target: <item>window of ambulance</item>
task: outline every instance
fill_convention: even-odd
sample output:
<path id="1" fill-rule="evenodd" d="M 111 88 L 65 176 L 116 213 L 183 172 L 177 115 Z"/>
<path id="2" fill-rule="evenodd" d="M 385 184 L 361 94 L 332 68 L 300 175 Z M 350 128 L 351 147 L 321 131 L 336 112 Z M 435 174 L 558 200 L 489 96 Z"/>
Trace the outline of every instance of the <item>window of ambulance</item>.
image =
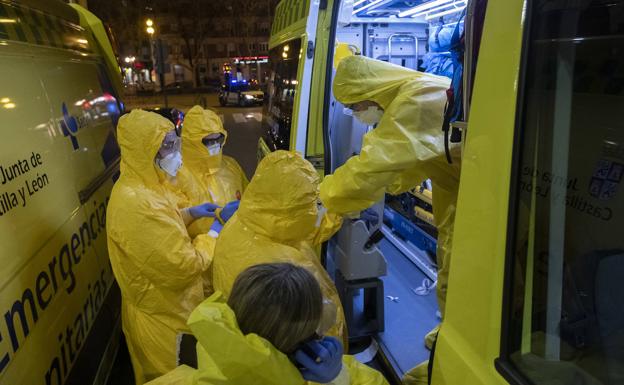
<path id="1" fill-rule="evenodd" d="M 290 137 L 295 97 L 298 84 L 297 75 L 301 52 L 301 40 L 294 40 L 282 44 L 272 49 L 269 54 L 270 71 L 267 90 L 268 96 L 268 101 L 265 105 L 264 116 L 265 116 L 266 134 L 265 139 L 268 145 L 271 150 L 283 149 L 289 149 Z"/>
<path id="2" fill-rule="evenodd" d="M 512 211 L 517 214 L 510 220 L 507 291 L 507 308 L 504 317 L 501 361 L 505 372 L 517 379 L 512 383 L 551 384 L 624 384 L 624 238 L 622 234 L 624 223 L 624 173 L 624 122 L 621 113 L 624 102 L 624 0 L 592 0 L 576 2 L 539 0 L 529 2 L 524 83 L 520 86 L 523 97 L 519 106 L 515 180 L 512 190 Z"/>

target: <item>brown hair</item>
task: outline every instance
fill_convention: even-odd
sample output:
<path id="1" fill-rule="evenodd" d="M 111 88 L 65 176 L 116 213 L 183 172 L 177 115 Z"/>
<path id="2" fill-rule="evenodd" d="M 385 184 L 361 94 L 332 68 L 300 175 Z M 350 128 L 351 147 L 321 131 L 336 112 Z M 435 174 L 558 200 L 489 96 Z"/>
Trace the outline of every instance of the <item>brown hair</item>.
<path id="1" fill-rule="evenodd" d="M 237 277 L 227 304 L 234 310 L 241 331 L 245 334 L 254 333 L 268 340 L 279 350 L 287 354 L 292 353 L 300 343 L 313 336 L 320 323 L 322 311 L 322 295 L 320 287 L 314 276 L 304 268 L 288 263 L 271 263 L 255 265 L 245 270 Z"/>

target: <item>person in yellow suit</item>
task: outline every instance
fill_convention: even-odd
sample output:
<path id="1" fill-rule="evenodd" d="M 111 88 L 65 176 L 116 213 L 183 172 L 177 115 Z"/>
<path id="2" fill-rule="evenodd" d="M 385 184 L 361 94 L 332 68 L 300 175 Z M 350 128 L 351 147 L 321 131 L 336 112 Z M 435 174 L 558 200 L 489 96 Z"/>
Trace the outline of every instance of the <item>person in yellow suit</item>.
<path id="1" fill-rule="evenodd" d="M 376 127 L 364 135 L 360 154 L 352 157 L 331 175 L 325 177 L 320 186 L 320 197 L 323 204 L 329 211 L 341 214 L 356 214 L 382 199 L 385 193 L 396 194 L 403 193 L 420 184 L 427 179 L 431 179 L 433 190 L 433 214 L 438 233 L 437 257 L 438 269 L 437 295 L 440 312 L 444 314 L 449 268 L 452 236 L 460 173 L 460 149 L 457 145 L 450 148 L 451 163 L 446 159 L 445 138 L 442 129 L 444 109 L 447 101 L 446 92 L 450 85 L 450 79 L 416 71 L 384 62 L 360 56 L 351 56 L 340 60 L 333 85 L 333 91 L 337 100 L 353 111 L 353 115 L 364 123 Z"/>
<path id="2" fill-rule="evenodd" d="M 260 163 L 241 201 L 239 210 L 224 227 L 217 241 L 213 263 L 211 269 L 214 288 L 228 297 L 237 276 L 248 267 L 259 263 L 280 262 L 290 262 L 306 268 L 315 276 L 321 286 L 326 302 L 326 308 L 324 324 L 329 330 L 328 334 L 346 340 L 347 335 L 343 312 L 335 285 L 322 265 L 313 247 L 326 240 L 338 230 L 342 222 L 340 216 L 325 214 L 317 205 L 319 176 L 312 165 L 295 152 L 277 151 L 267 155 Z"/>
<path id="3" fill-rule="evenodd" d="M 360 363 L 351 356 L 343 355 L 340 343 L 334 338 L 317 335 L 323 312 L 321 289 L 316 279 L 307 269 L 288 263 L 272 263 L 251 266 L 237 277 L 227 303 L 221 293 L 217 292 L 194 310 L 187 322 L 197 340 L 197 356 L 198 370 L 183 365 L 147 385 L 238 385 L 243 384 L 266 385 L 298 385 L 322 383 L 336 385 L 389 385 L 382 374 Z"/>
<path id="4" fill-rule="evenodd" d="M 186 113 L 181 133 L 182 139 L 181 151 L 183 163 L 174 181 L 167 181 L 163 184 L 178 198 L 178 206 L 182 211 L 190 237 L 208 233 L 212 238 L 202 237 L 201 246 L 211 260 L 214 252 L 215 241 L 223 225 L 233 214 L 238 208 L 239 201 L 248 183 L 247 177 L 237 162 L 233 158 L 223 155 L 222 151 L 227 139 L 227 132 L 224 128 L 221 119 L 213 111 L 204 109 L 200 106 L 195 106 Z M 198 205 L 205 202 L 211 202 L 218 206 L 215 216 L 194 218 L 186 208 L 187 206 Z M 202 278 L 204 283 L 204 292 L 207 296 L 212 293 L 212 284 L 207 270 Z"/>
<path id="5" fill-rule="evenodd" d="M 178 198 L 164 185 L 175 178 L 181 165 L 180 142 L 170 121 L 154 113 L 136 110 L 120 118 L 118 126 L 118 139 L 121 150 L 121 174 L 112 191 L 107 211 L 107 221 L 108 249 L 113 271 L 122 293 L 122 325 L 130 354 L 137 384 L 141 384 L 174 368 L 176 360 L 176 335 L 181 330 L 187 330 L 186 321 L 192 310 L 204 299 L 201 275 L 207 270 L 212 256 L 204 250 L 204 245 L 212 245 L 215 240 L 206 234 L 200 235 L 193 240 L 189 236 L 186 228 L 187 222 L 195 218 L 215 215 L 216 205 L 207 203 L 178 210 Z"/>
<path id="6" fill-rule="evenodd" d="M 180 171 L 176 188 L 180 189 L 187 198 L 190 205 L 196 205 L 206 202 L 212 202 L 223 208 L 229 203 L 234 204 L 239 201 L 248 183 L 247 177 L 236 160 L 228 156 L 223 155 L 222 151 L 227 139 L 227 132 L 224 128 L 221 119 L 213 111 L 204 109 L 200 106 L 193 106 L 185 116 L 182 131 L 182 151 L 183 165 Z M 189 232 L 192 236 L 208 232 L 215 220 L 227 220 L 227 218 L 218 218 L 206 217 L 193 221 L 189 227 Z"/>

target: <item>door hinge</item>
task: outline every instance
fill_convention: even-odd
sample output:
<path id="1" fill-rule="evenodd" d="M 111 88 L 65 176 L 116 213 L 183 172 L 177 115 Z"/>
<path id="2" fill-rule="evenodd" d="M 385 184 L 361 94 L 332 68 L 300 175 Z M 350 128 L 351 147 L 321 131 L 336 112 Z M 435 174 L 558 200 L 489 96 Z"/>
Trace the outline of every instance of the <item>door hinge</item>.
<path id="1" fill-rule="evenodd" d="M 308 41 L 307 46 L 307 57 L 308 59 L 312 59 L 314 55 L 314 49 L 315 49 L 313 41 Z"/>

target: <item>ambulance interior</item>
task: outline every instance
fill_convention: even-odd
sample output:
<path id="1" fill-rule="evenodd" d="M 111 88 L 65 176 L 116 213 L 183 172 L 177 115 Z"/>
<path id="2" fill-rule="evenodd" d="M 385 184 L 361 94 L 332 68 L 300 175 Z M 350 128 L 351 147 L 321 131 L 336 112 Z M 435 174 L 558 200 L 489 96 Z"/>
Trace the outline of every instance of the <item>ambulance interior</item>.
<path id="1" fill-rule="evenodd" d="M 426 334 L 440 322 L 436 293 L 436 229 L 432 213 L 432 188 L 426 180 L 411 191 L 397 196 L 388 196 L 376 206 L 383 219 L 379 229 L 383 236 L 372 251 L 363 246 L 375 229 L 365 229 L 363 222 L 354 222 L 343 227 L 328 247 L 328 269 L 332 272 L 331 263 L 336 263 L 336 284 L 343 293 L 353 293 L 342 298 L 347 316 L 353 304 L 353 319 L 350 326 L 350 336 L 355 339 L 363 335 L 374 335 L 379 348 L 398 377 L 430 357 L 424 342 Z M 359 54 L 417 70 L 453 78 L 460 66 L 464 73 L 458 81 L 465 91 L 461 98 L 462 110 L 450 127 L 464 137 L 468 125 L 471 94 L 486 0 L 442 0 L 420 1 L 384 0 L 342 0 L 336 22 L 334 55 Z M 551 51 L 556 50 L 570 55 L 569 43 L 576 44 L 574 56 L 558 55 L 562 63 L 577 63 L 579 70 L 593 75 L 576 78 L 570 76 L 560 79 L 564 91 L 574 84 L 574 94 L 566 93 L 576 106 L 564 112 L 572 117 L 570 149 L 576 148 L 578 162 L 569 161 L 570 175 L 591 175 L 596 159 L 581 161 L 591 153 L 597 158 L 601 148 L 611 148 L 621 141 L 621 121 L 606 108 L 621 101 L 622 79 L 605 82 L 595 80 L 604 77 L 604 68 L 609 68 L 613 78 L 622 68 L 615 70 L 614 64 L 622 51 L 605 49 L 612 37 L 604 29 L 588 23 L 583 31 L 572 28 L 554 32 L 542 21 L 541 28 L 533 43 L 540 55 L 527 64 L 531 69 L 541 65 L 535 81 L 527 85 L 533 96 L 541 94 L 544 112 L 527 112 L 536 130 L 545 130 L 541 137 L 550 137 L 546 127 L 554 126 L 553 100 L 561 97 L 557 89 L 543 81 L 543 76 L 555 77 Z M 331 78 L 325 84 L 330 95 L 328 131 L 324 139 L 328 142 L 330 165 L 325 172 L 330 173 L 360 151 L 363 135 L 373 128 L 359 122 L 332 96 Z M 565 263 L 586 255 L 614 255 L 621 260 L 621 246 L 611 245 L 616 237 L 599 221 L 591 225 L 578 217 L 576 201 L 569 201 L 567 219 L 571 223 L 565 243 L 559 250 L 566 250 Z M 540 147 L 540 163 L 533 164 L 533 155 L 528 155 L 521 167 L 547 169 L 559 143 L 553 140 Z M 553 317 L 565 326 L 566 304 L 549 307 L 537 300 L 531 305 L 540 317 Z M 586 110 L 600 111 L 600 134 L 596 136 L 588 131 L 596 124 L 587 120 Z M 549 16 L 554 20 L 565 19 L 566 5 L 551 5 Z M 571 341 L 578 331 L 573 326 L 567 343 L 564 335 L 552 345 L 558 350 L 560 346 L 577 346 Z M 455 43 L 465 30 L 462 55 L 458 61 Z M 610 249 L 587 254 L 590 237 L 594 248 L 610 245 Z M 564 267 L 564 256 L 550 256 L 549 262 Z M 610 318 L 622 320 L 622 311 L 608 310 Z M 564 295 L 575 296 L 560 280 L 554 287 L 563 287 Z M 614 168 L 622 162 L 613 159 L 599 161 Z M 592 144 L 591 150 L 577 141 L 580 136 Z M 522 199 L 529 203 L 536 193 L 528 191 Z M 604 16 L 602 7 L 586 10 Z M 609 369 L 593 371 L 607 373 L 615 367 L 611 358 Z M 548 251 L 547 236 L 538 242 Z M 596 350 L 606 355 L 603 345 L 598 344 Z M 371 295 L 383 285 L 382 295 Z M 589 362 L 600 356 L 588 353 Z M 528 224 L 528 212 L 520 214 Z M 586 199 L 599 196 L 590 192 Z M 585 255 L 573 253 L 577 250 L 584 250 Z M 571 176 L 568 185 L 576 180 Z M 530 108 L 537 108 L 534 101 Z"/>
<path id="2" fill-rule="evenodd" d="M 437 231 L 433 220 L 431 182 L 425 179 L 410 192 L 395 196 L 387 195 L 385 201 L 376 205 L 375 209 L 383 220 L 368 230 L 361 221 L 344 226 L 328 247 L 328 265 L 336 263 L 336 283 L 341 293 L 349 293 L 342 298 L 349 325 L 351 340 L 367 335 L 376 335 L 372 349 L 379 348 L 398 377 L 429 358 L 430 351 L 425 347 L 425 337 L 440 321 L 436 295 L 436 243 Z M 347 0 L 341 2 L 337 16 L 334 51 L 333 76 L 339 57 L 352 54 L 362 55 L 412 69 L 452 78 L 455 61 L 450 51 L 453 34 L 457 42 L 464 29 L 464 21 L 468 0 L 439 0 L 422 2 L 389 0 Z M 324 140 L 329 141 L 331 172 L 360 151 L 363 135 L 374 127 L 367 126 L 355 119 L 344 106 L 335 100 L 332 93 L 330 105 L 328 133 Z M 361 247 L 378 229 L 377 238 L 382 238 L 372 250 Z"/>

